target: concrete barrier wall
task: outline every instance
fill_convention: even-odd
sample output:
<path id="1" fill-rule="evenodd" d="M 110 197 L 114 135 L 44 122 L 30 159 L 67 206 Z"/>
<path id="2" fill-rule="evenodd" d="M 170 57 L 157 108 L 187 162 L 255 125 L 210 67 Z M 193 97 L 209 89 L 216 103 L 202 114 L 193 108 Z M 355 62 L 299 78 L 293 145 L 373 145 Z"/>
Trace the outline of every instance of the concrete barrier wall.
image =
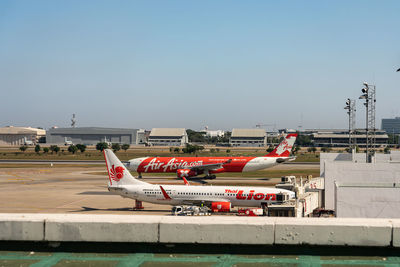
<path id="1" fill-rule="evenodd" d="M 308 244 L 312 245 L 359 246 L 375 246 L 386 247 L 391 245 L 392 239 L 392 223 L 388 220 L 364 219 L 351 219 L 329 218 L 277 218 L 275 221 L 275 244 L 290 245 L 295 245 Z"/>
<path id="2" fill-rule="evenodd" d="M 216 244 L 300 245 L 304 245 L 357 246 L 400 247 L 400 219 L 360 219 L 338 218 L 289 218 L 218 216 L 204 217 L 143 216 L 125 215 L 38 214 L 0 214 L 0 240 L 19 241 L 54 241 L 61 242 L 65 241 L 86 242 L 134 242 L 157 243 L 193 243 Z"/>
<path id="3" fill-rule="evenodd" d="M 45 240 L 50 241 L 72 241 L 79 242 L 84 241 L 97 242 L 101 242 L 105 241 L 110 242 L 158 242 L 158 229 L 160 220 L 159 216 L 137 216 L 121 215 L 117 216 L 113 215 L 72 215 L 63 214 L 45 219 Z"/>
<path id="4" fill-rule="evenodd" d="M 0 214 L 0 240 L 30 241 L 44 240 L 44 220 L 43 216 L 32 215 L 28 214 Z"/>
<path id="5" fill-rule="evenodd" d="M 174 217 L 163 217 L 160 224 L 160 238 L 159 242 L 164 243 L 205 243 L 228 244 L 265 244 L 272 245 L 274 242 L 274 221 L 264 218 L 235 217 L 231 216 L 191 217 Z"/>

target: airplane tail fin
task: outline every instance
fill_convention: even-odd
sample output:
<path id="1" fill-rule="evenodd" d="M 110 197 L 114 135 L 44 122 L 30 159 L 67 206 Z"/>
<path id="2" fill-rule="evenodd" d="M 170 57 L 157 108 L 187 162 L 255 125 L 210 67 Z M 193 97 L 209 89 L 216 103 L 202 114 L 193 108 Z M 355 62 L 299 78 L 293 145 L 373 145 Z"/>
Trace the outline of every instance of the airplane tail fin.
<path id="1" fill-rule="evenodd" d="M 108 187 L 122 185 L 132 185 L 147 184 L 134 178 L 126 168 L 124 165 L 110 149 L 104 149 L 103 152 L 109 177 Z"/>
<path id="2" fill-rule="evenodd" d="M 293 133 L 286 135 L 285 139 L 273 150 L 273 151 L 266 155 L 266 157 L 289 157 L 295 142 L 298 135 L 297 133 Z"/>

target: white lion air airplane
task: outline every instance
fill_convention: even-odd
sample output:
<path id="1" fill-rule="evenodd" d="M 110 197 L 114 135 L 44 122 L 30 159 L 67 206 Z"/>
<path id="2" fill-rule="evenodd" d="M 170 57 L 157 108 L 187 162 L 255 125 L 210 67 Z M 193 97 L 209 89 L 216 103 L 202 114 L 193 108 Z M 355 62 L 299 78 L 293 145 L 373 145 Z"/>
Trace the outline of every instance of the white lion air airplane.
<path id="1" fill-rule="evenodd" d="M 212 179 L 216 178 L 214 174 L 225 172 L 242 172 L 255 171 L 271 167 L 283 162 L 294 159 L 294 157 L 290 157 L 291 151 L 297 137 L 297 134 L 288 134 L 285 138 L 273 151 L 266 155 L 261 157 L 145 157 L 133 159 L 127 162 L 127 166 L 130 170 L 139 172 L 139 178 L 141 177 L 141 173 L 176 173 L 178 178 L 187 177 L 194 177 L 203 174 Z"/>
<path id="2" fill-rule="evenodd" d="M 215 211 L 229 211 L 232 206 L 258 207 L 279 201 L 279 195 L 286 194 L 288 199 L 295 198 L 295 193 L 291 191 L 280 189 L 264 187 L 246 187 L 224 186 L 198 186 L 176 185 L 154 185 L 135 179 L 110 149 L 105 149 L 104 154 L 109 177 L 108 190 L 124 197 L 131 198 L 140 201 L 160 204 L 173 205 L 199 205 L 203 204 L 210 207 Z"/>

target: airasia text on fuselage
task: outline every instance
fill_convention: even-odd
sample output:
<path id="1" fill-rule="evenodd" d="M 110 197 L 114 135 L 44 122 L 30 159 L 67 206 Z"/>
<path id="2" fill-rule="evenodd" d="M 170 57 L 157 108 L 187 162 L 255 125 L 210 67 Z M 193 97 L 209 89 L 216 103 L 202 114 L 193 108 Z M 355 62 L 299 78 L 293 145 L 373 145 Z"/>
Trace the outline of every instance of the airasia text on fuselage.
<path id="1" fill-rule="evenodd" d="M 174 171 L 178 169 L 183 169 L 203 165 L 203 161 L 201 160 L 197 161 L 189 162 L 182 160 L 178 160 L 175 158 L 170 159 L 167 163 L 161 161 L 156 158 L 153 158 L 148 164 L 144 166 L 145 172 L 152 171 L 157 171 L 162 170 L 163 172 Z"/>

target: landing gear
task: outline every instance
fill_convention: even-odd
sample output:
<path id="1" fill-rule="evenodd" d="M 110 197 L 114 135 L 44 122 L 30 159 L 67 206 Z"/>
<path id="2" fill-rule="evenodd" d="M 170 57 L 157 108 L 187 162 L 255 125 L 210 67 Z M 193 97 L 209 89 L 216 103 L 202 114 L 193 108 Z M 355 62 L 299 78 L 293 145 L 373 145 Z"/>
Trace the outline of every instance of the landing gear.
<path id="1" fill-rule="evenodd" d="M 140 173 L 138 173 L 138 178 L 141 179 L 142 179 L 142 174 Z"/>
<path id="2" fill-rule="evenodd" d="M 133 210 L 140 210 L 144 209 L 142 202 L 142 201 L 135 200 L 135 207 L 134 205 Z"/>
<path id="3" fill-rule="evenodd" d="M 269 216 L 268 203 L 262 203 L 261 206 L 263 210 L 263 216 Z"/>

